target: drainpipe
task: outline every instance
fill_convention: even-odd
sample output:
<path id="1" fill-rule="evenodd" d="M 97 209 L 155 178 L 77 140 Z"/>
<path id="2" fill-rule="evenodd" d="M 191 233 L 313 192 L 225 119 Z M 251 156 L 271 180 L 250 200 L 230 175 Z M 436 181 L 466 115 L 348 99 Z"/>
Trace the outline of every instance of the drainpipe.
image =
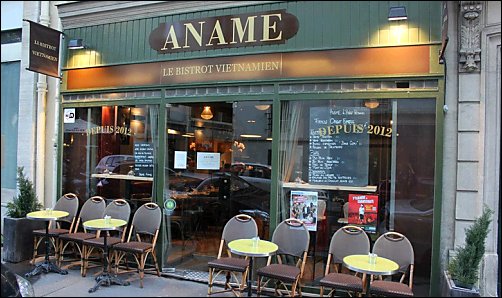
<path id="1" fill-rule="evenodd" d="M 54 118 L 55 118 L 54 122 L 53 140 L 52 138 L 53 146 L 53 157 L 52 178 L 53 176 L 52 185 L 52 195 L 49 201 L 54 206 L 58 198 L 59 191 L 58 188 L 58 169 L 59 165 L 58 154 L 59 134 L 60 112 L 61 99 L 60 94 L 60 89 L 62 81 L 60 79 L 56 79 L 56 82 L 54 88 Z M 60 48 L 59 55 L 59 65 L 58 69 L 62 69 L 62 65 L 63 53 L 62 45 L 64 44 L 64 35 L 62 35 Z M 57 25 L 52 25 L 58 28 L 56 29 L 62 32 L 62 26 L 61 21 L 57 20 Z M 58 75 L 62 76 L 61 71 Z"/>
<path id="2" fill-rule="evenodd" d="M 46 110 L 46 99 L 48 90 L 47 87 L 47 79 L 46 75 L 38 74 L 37 89 L 37 125 L 36 129 L 37 133 L 36 138 L 36 153 L 35 157 L 36 179 L 36 192 L 37 196 L 43 203 L 46 206 L 51 203 L 45 201 L 45 154 Z M 49 26 L 50 17 L 49 16 L 49 1 L 40 1 L 40 14 L 39 19 L 41 24 L 45 26 Z"/>

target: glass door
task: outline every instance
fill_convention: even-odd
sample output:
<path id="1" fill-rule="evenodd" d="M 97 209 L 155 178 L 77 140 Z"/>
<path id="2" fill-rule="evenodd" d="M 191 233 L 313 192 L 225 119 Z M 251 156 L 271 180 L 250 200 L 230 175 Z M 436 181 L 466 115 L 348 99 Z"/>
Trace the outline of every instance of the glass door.
<path id="1" fill-rule="evenodd" d="M 228 220 L 235 215 L 242 213 L 248 214 L 256 220 L 261 238 L 268 238 L 271 176 L 272 116 L 271 102 L 260 101 L 228 102 L 208 102 L 169 104 L 166 108 L 166 142 L 165 185 L 169 197 L 176 202 L 176 207 L 168 219 L 168 246 L 167 265 L 178 269 L 207 272 L 207 261 L 217 256 L 223 227 Z"/>

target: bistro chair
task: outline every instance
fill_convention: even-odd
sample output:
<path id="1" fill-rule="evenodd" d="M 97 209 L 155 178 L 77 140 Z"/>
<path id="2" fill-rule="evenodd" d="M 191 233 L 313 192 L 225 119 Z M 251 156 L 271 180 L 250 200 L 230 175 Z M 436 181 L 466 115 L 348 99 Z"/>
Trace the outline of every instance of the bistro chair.
<path id="1" fill-rule="evenodd" d="M 343 224 L 348 224 L 348 216 L 349 202 L 345 202 L 342 208 L 343 212 L 343 218 L 339 218 L 337 221 L 338 223 Z"/>
<path id="2" fill-rule="evenodd" d="M 67 247 L 71 244 L 76 248 L 80 257 L 81 273 L 83 272 L 82 247 L 83 240 L 99 237 L 99 232 L 95 234 L 95 231 L 87 231 L 83 225 L 84 222 L 95 219 L 103 218 L 106 203 L 103 197 L 97 196 L 93 196 L 85 202 L 81 209 L 79 216 L 77 217 L 75 229 L 73 233 L 64 234 L 59 236 L 60 242 L 60 263 L 64 261 L 68 262 L 76 260 L 73 259 L 64 260 L 64 254 Z M 70 264 L 71 267 L 74 264 Z"/>
<path id="3" fill-rule="evenodd" d="M 301 297 L 301 285 L 299 286 L 300 281 L 303 275 L 306 262 L 310 239 L 310 235 L 308 230 L 302 221 L 293 218 L 289 218 L 281 222 L 274 231 L 272 237 L 272 242 L 279 246 L 276 253 L 277 263 L 272 264 L 272 255 L 267 259 L 267 265 L 257 270 L 258 279 L 257 290 L 259 296 L 262 289 L 272 280 L 276 280 L 275 290 L 275 294 L 279 296 L 286 294 L 292 297 L 295 296 L 297 287 Z M 291 290 L 287 289 L 286 283 L 291 283 Z M 293 259 L 293 265 L 287 260 L 291 258 Z M 281 285 L 284 289 L 278 289 Z"/>
<path id="4" fill-rule="evenodd" d="M 222 234 L 217 259 L 208 262 L 209 273 L 208 286 L 208 295 L 230 291 L 234 293 L 235 296 L 240 296 L 240 294 L 244 289 L 246 282 L 246 278 L 249 273 L 249 258 L 234 257 L 230 252 L 227 245 L 232 241 L 238 239 L 250 239 L 258 235 L 258 230 L 256 222 L 250 215 L 240 214 L 231 218 L 225 225 Z M 212 291 L 213 283 L 219 274 L 225 272 L 226 274 L 225 290 L 214 292 Z M 235 272 L 242 274 L 240 284 Z M 231 277 L 234 277 L 234 285 L 231 284 Z M 239 292 L 236 291 L 235 284 L 239 284 L 238 288 Z M 226 250 L 226 258 L 223 254 L 224 249 Z"/>
<path id="5" fill-rule="evenodd" d="M 56 227 L 50 228 L 53 224 L 52 220 L 49 224 L 49 238 L 54 248 L 56 262 L 60 261 L 59 260 L 59 236 L 63 234 L 71 233 L 73 230 L 76 215 L 77 215 L 79 204 L 79 199 L 75 194 L 71 193 L 67 193 L 62 196 L 56 203 L 53 210 L 64 211 L 69 212 L 69 215 L 63 218 L 61 218 L 55 221 Z M 34 242 L 33 255 L 32 264 L 35 264 L 35 259 L 40 256 L 42 256 L 38 254 L 38 248 L 40 244 L 47 234 L 44 228 L 39 230 L 33 230 Z"/>
<path id="6" fill-rule="evenodd" d="M 399 270 L 398 275 L 401 275 L 398 282 L 391 279 L 396 275 L 390 277 L 390 280 L 375 280 L 370 285 L 370 294 L 373 295 L 400 297 L 409 297 L 414 296 L 412 289 L 413 282 L 414 260 L 414 250 L 409 240 L 402 234 L 395 232 L 387 232 L 379 237 L 374 243 L 373 252 L 379 256 L 392 260 L 399 265 Z M 408 271 L 409 271 L 408 284 L 405 284 L 405 278 Z"/>
<path id="7" fill-rule="evenodd" d="M 344 257 L 355 254 L 360 254 L 367 255 L 370 251 L 370 241 L 363 229 L 357 226 L 347 225 L 337 230 L 332 237 L 329 248 L 324 277 L 320 281 L 320 296 L 323 297 L 324 289 L 325 287 L 333 289 L 328 293 L 332 298 L 336 289 L 344 290 L 350 292 L 363 293 L 363 280 L 360 278 L 351 274 L 343 273 L 341 271 Z M 334 267 L 334 271 L 330 272 L 331 267 Z"/>
<path id="8" fill-rule="evenodd" d="M 89 267 L 88 263 L 93 252 L 97 249 L 101 250 L 101 253 L 104 249 L 104 237 L 94 238 L 87 239 L 83 241 L 82 252 L 82 267 L 83 265 L 82 276 L 84 277 L 86 276 L 86 272 Z M 109 204 L 105 209 L 104 214 L 110 216 L 115 219 L 120 219 L 129 222 L 131 210 L 130 206 L 126 200 L 122 199 L 116 199 Z M 110 250 L 113 245 L 124 242 L 126 233 L 127 225 L 121 227 L 115 231 L 107 231 L 107 245 Z"/>
<path id="9" fill-rule="evenodd" d="M 111 247 L 113 252 L 112 257 L 115 261 L 115 267 L 116 273 L 119 273 L 119 263 L 128 255 L 132 255 L 136 263 L 140 278 L 140 287 L 143 288 L 143 283 L 146 261 L 149 255 L 152 256 L 156 273 L 160 278 L 160 272 L 158 266 L 155 250 L 155 246 L 157 241 L 162 215 L 160 207 L 156 204 L 152 202 L 147 202 L 137 209 L 133 217 L 132 224 L 127 237 L 127 242 L 118 243 Z M 126 264 L 127 266 L 127 260 L 125 260 Z M 152 268 L 147 269 L 151 270 Z"/>
<path id="10" fill-rule="evenodd" d="M 326 245 L 326 239 L 329 234 L 327 231 L 327 226 L 328 226 L 326 214 L 326 206 L 327 208 L 326 200 L 319 199 L 318 202 L 317 216 L 318 234 L 317 234 L 320 239 L 320 243 L 324 248 Z"/>

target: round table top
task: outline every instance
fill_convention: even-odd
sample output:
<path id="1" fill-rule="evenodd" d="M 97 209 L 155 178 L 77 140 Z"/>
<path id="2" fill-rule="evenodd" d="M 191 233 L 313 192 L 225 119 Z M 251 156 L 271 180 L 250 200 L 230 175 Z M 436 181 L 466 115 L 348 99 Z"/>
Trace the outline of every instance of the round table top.
<path id="1" fill-rule="evenodd" d="M 254 245 L 254 239 L 238 239 L 230 242 L 228 246 L 231 252 L 240 255 L 255 257 L 268 257 L 273 253 L 278 250 L 278 246 L 274 243 L 269 241 L 263 240 L 260 239 L 257 245 Z"/>
<path id="2" fill-rule="evenodd" d="M 95 230 L 115 230 L 122 226 L 126 225 L 127 223 L 126 221 L 119 219 L 115 219 L 111 218 L 109 223 L 105 223 L 105 219 L 96 219 L 87 221 L 83 223 L 83 224 L 86 229 Z"/>
<path id="3" fill-rule="evenodd" d="M 26 216 L 27 218 L 37 220 L 45 220 L 43 221 L 55 220 L 59 218 L 68 216 L 70 214 L 69 213 L 65 211 L 53 210 L 50 211 L 46 210 L 39 210 L 41 211 L 36 211 L 28 213 Z"/>
<path id="4" fill-rule="evenodd" d="M 378 275 L 391 275 L 396 273 L 399 269 L 399 265 L 395 262 L 386 258 L 378 256 L 375 264 L 369 264 L 369 255 L 350 255 L 343 258 L 343 262 L 346 267 L 351 270 L 363 273 Z"/>

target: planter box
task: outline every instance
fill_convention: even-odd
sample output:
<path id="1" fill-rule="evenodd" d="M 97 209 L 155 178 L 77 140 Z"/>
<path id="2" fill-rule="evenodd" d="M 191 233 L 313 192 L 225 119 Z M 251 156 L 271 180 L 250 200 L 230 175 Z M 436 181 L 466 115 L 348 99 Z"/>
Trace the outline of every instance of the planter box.
<path id="1" fill-rule="evenodd" d="M 25 218 L 16 218 L 4 217 L 3 229 L 4 237 L 3 249 L 2 256 L 4 261 L 15 263 L 31 259 L 33 255 L 33 238 L 32 231 L 45 228 L 45 221 L 38 221 Z"/>
<path id="2" fill-rule="evenodd" d="M 443 272 L 444 283 L 444 287 L 443 291 L 442 296 L 447 297 L 480 297 L 480 294 L 479 290 L 475 289 L 469 289 L 456 286 L 454 282 L 451 278 L 451 277 L 447 271 Z"/>

